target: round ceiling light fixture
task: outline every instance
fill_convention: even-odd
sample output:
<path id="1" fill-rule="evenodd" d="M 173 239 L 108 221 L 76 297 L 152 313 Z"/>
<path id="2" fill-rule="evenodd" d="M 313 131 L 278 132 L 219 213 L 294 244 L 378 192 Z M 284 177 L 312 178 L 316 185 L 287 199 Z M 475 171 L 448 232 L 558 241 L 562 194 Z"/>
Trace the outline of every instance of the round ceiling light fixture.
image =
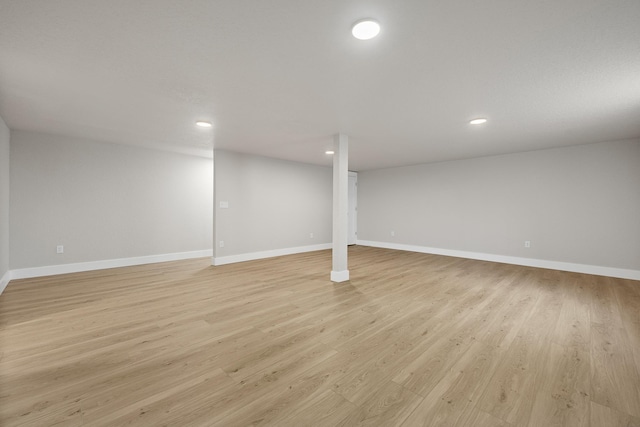
<path id="1" fill-rule="evenodd" d="M 380 24 L 376 21 L 372 19 L 366 18 L 368 19 L 363 19 L 355 23 L 352 28 L 352 33 L 354 37 L 360 40 L 367 40 L 371 39 L 375 37 L 379 34 L 380 30 Z"/>
<path id="2" fill-rule="evenodd" d="M 207 121 L 196 121 L 196 125 L 203 128 L 210 128 L 212 127 L 212 123 Z"/>
<path id="3" fill-rule="evenodd" d="M 331 150 L 327 150 L 326 152 L 325 150 L 325 154 L 329 155 L 333 155 L 334 153 L 335 152 Z"/>
<path id="4" fill-rule="evenodd" d="M 487 119 L 485 118 L 477 118 L 469 121 L 469 124 L 474 125 L 478 125 L 483 124 L 487 122 Z"/>

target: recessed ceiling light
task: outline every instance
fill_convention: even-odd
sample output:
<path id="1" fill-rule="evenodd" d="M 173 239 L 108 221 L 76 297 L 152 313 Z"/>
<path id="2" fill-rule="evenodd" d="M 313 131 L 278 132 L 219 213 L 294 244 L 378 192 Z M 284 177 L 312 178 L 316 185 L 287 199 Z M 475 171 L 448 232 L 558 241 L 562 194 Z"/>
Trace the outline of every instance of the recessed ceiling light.
<path id="1" fill-rule="evenodd" d="M 196 121 L 196 125 L 200 127 L 206 128 L 210 128 L 212 127 L 212 123 L 205 121 Z"/>
<path id="2" fill-rule="evenodd" d="M 485 118 L 477 118 L 472 120 L 471 121 L 470 119 L 469 124 L 476 125 L 483 124 L 487 122 L 487 119 Z"/>
<path id="3" fill-rule="evenodd" d="M 380 25 L 377 21 L 370 19 L 364 19 L 355 23 L 352 29 L 352 33 L 354 37 L 360 40 L 367 40 L 371 39 L 375 37 L 379 34 L 380 30 Z"/>
<path id="4" fill-rule="evenodd" d="M 333 155 L 334 153 L 335 152 L 331 150 L 327 150 L 326 152 L 325 150 L 325 154 L 329 155 Z"/>

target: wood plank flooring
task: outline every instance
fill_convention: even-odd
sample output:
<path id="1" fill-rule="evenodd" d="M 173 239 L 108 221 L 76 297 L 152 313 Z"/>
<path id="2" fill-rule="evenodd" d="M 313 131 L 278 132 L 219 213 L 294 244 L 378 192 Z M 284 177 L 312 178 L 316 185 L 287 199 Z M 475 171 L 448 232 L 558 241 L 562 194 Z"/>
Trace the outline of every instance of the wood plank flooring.
<path id="1" fill-rule="evenodd" d="M 329 282 L 330 251 L 324 251 L 216 267 L 202 259 L 12 281 L 0 298 L 0 426 L 236 426 L 259 425 L 288 426 L 640 426 L 640 282 L 415 253 L 360 247 L 349 248 L 351 281 L 337 285 Z"/>

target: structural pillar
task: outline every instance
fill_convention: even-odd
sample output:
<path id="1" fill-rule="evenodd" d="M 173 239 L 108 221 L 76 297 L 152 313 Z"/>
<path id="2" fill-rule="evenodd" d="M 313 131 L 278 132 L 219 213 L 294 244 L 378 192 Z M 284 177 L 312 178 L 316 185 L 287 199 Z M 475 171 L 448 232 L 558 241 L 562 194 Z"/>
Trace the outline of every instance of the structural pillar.
<path id="1" fill-rule="evenodd" d="M 336 282 L 343 282 L 349 280 L 349 274 L 347 257 L 348 239 L 348 136 L 341 134 L 335 134 L 334 139 L 333 176 L 333 231 L 332 262 L 331 281 Z"/>

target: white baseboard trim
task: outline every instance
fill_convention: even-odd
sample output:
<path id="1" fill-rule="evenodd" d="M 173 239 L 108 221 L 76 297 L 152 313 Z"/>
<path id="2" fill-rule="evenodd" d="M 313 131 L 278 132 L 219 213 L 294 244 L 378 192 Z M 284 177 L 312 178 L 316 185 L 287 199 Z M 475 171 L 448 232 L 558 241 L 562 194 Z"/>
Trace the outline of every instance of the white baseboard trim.
<path id="1" fill-rule="evenodd" d="M 350 277 L 349 272 L 349 270 L 344 270 L 342 271 L 331 271 L 331 281 L 334 282 L 338 283 L 348 281 Z"/>
<path id="2" fill-rule="evenodd" d="M 233 263 L 249 261 L 274 257 L 294 254 L 308 252 L 330 249 L 332 248 L 332 243 L 327 243 L 325 244 L 321 244 L 298 247 L 287 248 L 256 252 L 220 257 L 212 257 L 212 265 L 219 266 Z"/>
<path id="3" fill-rule="evenodd" d="M 0 280 L 0 296 L 10 281 L 12 277 L 11 271 L 10 270 L 6 272 L 5 273 Z"/>
<path id="4" fill-rule="evenodd" d="M 456 257 L 510 264 L 550 269 L 588 274 L 620 278 L 634 280 L 640 280 L 640 271 L 634 270 L 590 265 L 546 260 L 499 255 L 446 249 L 419 246 L 375 241 L 358 240 L 357 245 L 399 250 Z"/>
<path id="5" fill-rule="evenodd" d="M 164 254 L 145 256 L 126 258 L 96 261 L 79 263 L 27 268 L 11 270 L 11 280 L 80 272 L 130 266 L 173 261 L 196 258 L 211 257 L 213 250 L 200 250 L 187 252 Z"/>

